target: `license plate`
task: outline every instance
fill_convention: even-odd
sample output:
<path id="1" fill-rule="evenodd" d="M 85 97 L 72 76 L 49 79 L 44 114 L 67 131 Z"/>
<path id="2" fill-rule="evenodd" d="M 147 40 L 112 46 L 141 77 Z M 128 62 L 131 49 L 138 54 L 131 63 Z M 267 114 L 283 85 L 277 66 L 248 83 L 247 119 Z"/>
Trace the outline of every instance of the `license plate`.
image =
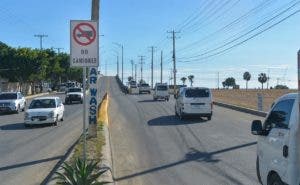
<path id="1" fill-rule="evenodd" d="M 192 105 L 192 108 L 201 108 L 201 105 Z"/>

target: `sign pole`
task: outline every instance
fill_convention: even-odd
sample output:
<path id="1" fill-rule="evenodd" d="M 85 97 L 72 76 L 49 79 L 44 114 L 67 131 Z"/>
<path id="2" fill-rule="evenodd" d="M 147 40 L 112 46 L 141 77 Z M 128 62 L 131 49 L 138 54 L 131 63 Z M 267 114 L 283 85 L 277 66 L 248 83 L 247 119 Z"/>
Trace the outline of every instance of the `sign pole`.
<path id="1" fill-rule="evenodd" d="M 299 127 L 300 125 L 300 49 L 297 54 L 298 54 L 298 61 L 297 59 L 298 67 L 298 117 Z"/>
<path id="2" fill-rule="evenodd" d="M 83 67 L 83 141 L 84 139 L 83 144 L 83 159 L 85 162 L 86 158 L 86 67 Z"/>

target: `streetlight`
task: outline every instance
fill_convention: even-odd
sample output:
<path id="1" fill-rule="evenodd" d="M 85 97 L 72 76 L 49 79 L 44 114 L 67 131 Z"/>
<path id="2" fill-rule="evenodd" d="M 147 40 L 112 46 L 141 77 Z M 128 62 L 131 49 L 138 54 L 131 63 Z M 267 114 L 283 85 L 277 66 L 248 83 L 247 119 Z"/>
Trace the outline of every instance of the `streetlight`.
<path id="1" fill-rule="evenodd" d="M 124 75 L 123 71 L 124 57 L 124 51 L 123 53 L 124 50 L 123 45 L 118 43 L 113 42 L 113 44 L 114 44 L 121 48 L 122 50 L 122 76 L 121 79 L 123 84 L 123 73 Z"/>
<path id="2" fill-rule="evenodd" d="M 117 76 L 119 76 L 119 52 L 115 50 L 110 50 L 116 54 L 114 56 L 118 57 L 117 58 Z"/>

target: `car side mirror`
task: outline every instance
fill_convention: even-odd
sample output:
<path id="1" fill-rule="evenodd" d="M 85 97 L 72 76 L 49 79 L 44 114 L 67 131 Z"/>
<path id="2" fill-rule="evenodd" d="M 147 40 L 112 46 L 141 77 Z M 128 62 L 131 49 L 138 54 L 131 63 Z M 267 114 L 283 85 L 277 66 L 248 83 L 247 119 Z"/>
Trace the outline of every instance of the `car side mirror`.
<path id="1" fill-rule="evenodd" d="M 266 135 L 264 134 L 265 132 L 262 127 L 262 123 L 261 120 L 255 120 L 252 122 L 251 129 L 251 133 L 254 135 Z"/>

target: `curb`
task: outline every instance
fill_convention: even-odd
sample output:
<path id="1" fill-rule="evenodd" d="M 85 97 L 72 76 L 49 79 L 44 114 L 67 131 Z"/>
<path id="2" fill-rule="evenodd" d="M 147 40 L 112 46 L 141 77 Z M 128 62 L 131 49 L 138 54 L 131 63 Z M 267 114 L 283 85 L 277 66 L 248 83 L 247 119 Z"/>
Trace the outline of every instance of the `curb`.
<path id="1" fill-rule="evenodd" d="M 266 117 L 267 116 L 267 112 L 258 111 L 253 109 L 243 107 L 230 104 L 219 102 L 214 101 L 213 104 L 215 104 L 215 105 L 227 108 L 238 111 L 254 115 L 262 117 Z"/>
<path id="2" fill-rule="evenodd" d="M 100 123 L 103 123 L 103 132 L 105 140 L 105 143 L 102 148 L 102 158 L 100 163 L 100 167 L 103 168 L 107 168 L 110 169 L 106 171 L 99 179 L 99 180 L 107 182 L 111 182 L 108 184 L 115 184 L 113 179 L 112 170 L 112 157 L 110 141 L 110 137 L 108 123 L 108 110 L 109 98 L 107 93 L 106 93 L 103 98 L 100 104 L 98 114 L 98 118 Z"/>

